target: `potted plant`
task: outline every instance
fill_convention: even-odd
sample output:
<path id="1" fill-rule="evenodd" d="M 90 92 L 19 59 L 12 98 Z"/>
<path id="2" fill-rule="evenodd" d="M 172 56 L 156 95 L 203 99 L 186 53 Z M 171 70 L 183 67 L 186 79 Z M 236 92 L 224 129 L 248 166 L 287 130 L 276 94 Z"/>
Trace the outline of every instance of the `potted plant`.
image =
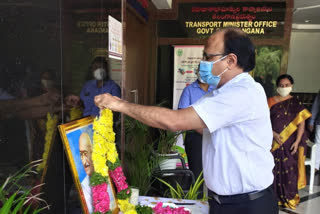
<path id="1" fill-rule="evenodd" d="M 175 149 L 175 145 L 177 141 L 178 136 L 182 133 L 180 132 L 175 132 L 158 129 L 159 131 L 159 136 L 155 141 L 157 157 L 159 158 L 159 162 L 160 168 L 161 170 L 168 169 L 175 169 L 176 167 L 178 153 Z"/>
<path id="2" fill-rule="evenodd" d="M 191 184 L 189 190 L 187 191 L 183 190 L 181 186 L 177 181 L 176 184 L 176 188 L 174 187 L 164 180 L 160 178 L 157 178 L 160 182 L 166 185 L 169 189 L 168 188 L 169 193 L 169 197 L 179 199 L 197 200 L 199 199 L 198 195 L 202 193 L 202 199 L 199 200 L 203 201 L 207 201 L 209 199 L 208 198 L 205 192 L 200 189 L 204 181 L 203 177 L 202 176 L 203 172 L 201 172 L 198 177 L 194 184 Z M 167 195 L 167 193 L 163 194 L 166 195 Z"/>
<path id="3" fill-rule="evenodd" d="M 149 191 L 154 180 L 152 173 L 157 164 L 156 158 L 153 158 L 152 151 L 153 153 L 153 144 L 150 133 L 150 128 L 146 125 L 140 122 L 129 117 L 126 117 L 125 122 L 126 144 L 124 159 L 124 171 L 126 175 L 129 184 L 139 189 L 140 195 L 147 195 L 148 191 Z"/>
<path id="4" fill-rule="evenodd" d="M 30 163 L 22 168 L 17 172 L 7 178 L 0 188 L 0 214 L 15 213 L 30 213 L 34 214 L 39 213 L 47 209 L 49 209 L 49 205 L 39 196 L 43 193 L 33 194 L 33 190 L 38 188 L 44 184 L 42 184 L 32 187 L 26 187 L 20 184 L 26 181 L 23 181 L 28 178 L 32 174 L 37 173 L 35 170 L 42 160 L 38 160 Z M 47 206 L 41 207 L 43 202 Z"/>

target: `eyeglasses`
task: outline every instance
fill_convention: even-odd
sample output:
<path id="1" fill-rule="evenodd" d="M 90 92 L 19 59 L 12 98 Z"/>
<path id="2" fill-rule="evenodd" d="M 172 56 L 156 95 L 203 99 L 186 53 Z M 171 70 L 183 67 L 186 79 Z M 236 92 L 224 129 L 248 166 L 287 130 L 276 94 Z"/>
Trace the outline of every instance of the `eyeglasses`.
<path id="1" fill-rule="evenodd" d="M 209 61 L 211 57 L 212 58 L 214 56 L 222 56 L 226 54 L 209 54 L 205 52 L 203 52 L 203 58 L 202 59 L 206 61 Z"/>

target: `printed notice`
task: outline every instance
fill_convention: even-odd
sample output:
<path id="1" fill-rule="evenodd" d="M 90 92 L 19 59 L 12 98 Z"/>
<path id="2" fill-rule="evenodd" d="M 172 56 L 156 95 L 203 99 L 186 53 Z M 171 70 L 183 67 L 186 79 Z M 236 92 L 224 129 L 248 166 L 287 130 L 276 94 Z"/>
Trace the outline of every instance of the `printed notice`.
<path id="1" fill-rule="evenodd" d="M 112 58 L 120 60 L 122 60 L 122 23 L 110 16 L 108 16 L 109 32 L 109 36 L 108 47 L 109 57 Z"/>

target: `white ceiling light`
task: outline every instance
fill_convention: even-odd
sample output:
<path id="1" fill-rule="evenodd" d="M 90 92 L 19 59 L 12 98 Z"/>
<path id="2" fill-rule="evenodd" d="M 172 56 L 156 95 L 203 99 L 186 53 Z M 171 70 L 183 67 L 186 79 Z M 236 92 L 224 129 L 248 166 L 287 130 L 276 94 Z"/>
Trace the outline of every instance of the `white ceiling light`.
<path id="1" fill-rule="evenodd" d="M 153 4 L 155 5 L 157 9 L 171 9 L 172 7 L 172 0 L 152 0 Z"/>
<path id="2" fill-rule="evenodd" d="M 314 6 L 309 6 L 297 8 L 294 9 L 294 13 L 299 11 L 311 9 L 320 8 L 320 5 L 312 5 Z"/>
<path id="3" fill-rule="evenodd" d="M 299 30 L 320 30 L 320 24 L 292 24 L 292 29 Z"/>

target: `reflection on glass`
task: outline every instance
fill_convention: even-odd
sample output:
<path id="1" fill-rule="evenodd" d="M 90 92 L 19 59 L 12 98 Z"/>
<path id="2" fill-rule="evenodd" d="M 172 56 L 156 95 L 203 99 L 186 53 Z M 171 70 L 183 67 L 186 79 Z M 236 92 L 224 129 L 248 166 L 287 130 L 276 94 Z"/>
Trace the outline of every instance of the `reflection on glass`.
<path id="1" fill-rule="evenodd" d="M 63 39 L 65 46 L 63 53 L 65 59 L 63 77 L 63 83 L 64 93 L 76 100 L 78 95 L 79 104 L 82 108 L 84 117 L 89 115 L 98 116 L 100 111 L 94 104 L 94 97 L 99 94 L 108 93 L 121 98 L 121 84 L 122 80 L 121 69 L 121 61 L 109 58 L 108 49 L 109 28 L 108 17 L 111 16 L 121 22 L 121 1 L 93 1 L 89 6 L 83 3 L 65 4 L 66 9 L 64 15 L 65 19 L 63 27 L 65 33 Z M 119 114 L 114 113 L 114 127 L 116 134 L 116 141 L 119 149 L 120 139 L 120 127 L 121 127 Z"/>
<path id="2" fill-rule="evenodd" d="M 105 93 L 109 93 L 114 96 L 121 97 L 121 90 L 118 84 L 110 78 L 109 66 L 107 60 L 103 56 L 95 57 L 91 64 L 90 69 L 91 80 L 87 81 L 84 85 L 80 93 L 80 98 L 84 105 L 83 116 L 99 116 L 100 110 L 97 106 L 95 106 L 94 100 L 95 96 Z"/>
<path id="3" fill-rule="evenodd" d="M 71 180 L 68 174 L 68 167 L 64 172 L 63 154 L 62 145 L 56 137 L 56 126 L 69 120 L 73 120 L 92 113 L 79 112 L 81 106 L 86 110 L 85 97 L 82 106 L 80 101 L 81 90 L 83 95 L 94 97 L 92 91 L 85 90 L 85 85 L 92 81 L 96 83 L 96 93 L 104 93 L 103 88 L 108 88 L 111 92 L 116 91 L 115 95 L 120 97 L 121 69 L 121 62 L 115 63 L 108 59 L 108 18 L 109 14 L 121 22 L 121 1 L 99 0 L 88 1 L 84 0 L 29 0 L 26 4 L 21 1 L 8 1 L 0 6 L 0 23 L 1 29 L 0 40 L 0 98 L 0 182 L 4 181 L 9 174 L 14 172 L 31 161 L 44 158 L 44 163 L 37 168 L 38 174 L 30 177 L 25 181 L 26 185 L 33 186 L 41 182 L 50 148 L 55 152 L 54 157 L 49 160 L 48 176 L 45 187 L 52 213 L 63 213 L 65 204 L 61 198 L 73 194 L 68 192 L 72 185 L 64 183 Z M 118 116 L 114 115 L 116 127 L 120 127 Z M 98 110 L 91 106 L 92 110 L 97 114 Z M 116 128 L 117 136 L 121 135 Z M 43 190 L 35 189 L 39 192 Z"/>
<path id="4" fill-rule="evenodd" d="M 60 44 L 59 33 L 59 20 L 57 2 L 47 0 L 41 1 L 29 1 L 30 4 L 23 4 L 11 2 L 7 4 L 1 4 L 0 9 L 0 21 L 2 30 L 7 33 L 1 35 L 0 45 L 2 48 L 0 66 L 0 138 L 0 172 L 10 172 L 20 168 L 31 161 L 43 158 L 44 153 L 47 120 L 47 114 L 59 116 L 62 110 L 60 100 L 61 95 L 60 90 L 60 53 L 59 48 Z M 41 171 L 39 167 L 39 175 L 33 177 L 38 180 L 41 176 Z M 4 173 L 4 177 L 0 173 L 0 181 L 8 174 Z"/>
<path id="5" fill-rule="evenodd" d="M 64 95 L 67 95 L 68 104 L 82 108 L 82 116 L 90 116 L 88 115 L 98 116 L 100 111 L 94 104 L 94 97 L 99 94 L 108 93 L 121 98 L 121 84 L 122 80 L 121 69 L 121 62 L 108 58 L 108 16 L 110 15 L 121 22 L 121 1 L 99 0 L 95 1 L 90 1 L 90 4 L 80 1 L 72 1 L 72 4 L 64 3 L 63 38 L 64 47 L 63 52 L 63 56 L 64 62 L 63 66 L 64 70 L 62 74 L 63 78 L 63 83 Z M 116 134 L 116 139 L 117 145 L 120 145 L 120 128 L 121 126 L 119 114 L 114 113 L 114 130 Z M 74 207 L 72 200 L 69 200 L 67 207 Z"/>

